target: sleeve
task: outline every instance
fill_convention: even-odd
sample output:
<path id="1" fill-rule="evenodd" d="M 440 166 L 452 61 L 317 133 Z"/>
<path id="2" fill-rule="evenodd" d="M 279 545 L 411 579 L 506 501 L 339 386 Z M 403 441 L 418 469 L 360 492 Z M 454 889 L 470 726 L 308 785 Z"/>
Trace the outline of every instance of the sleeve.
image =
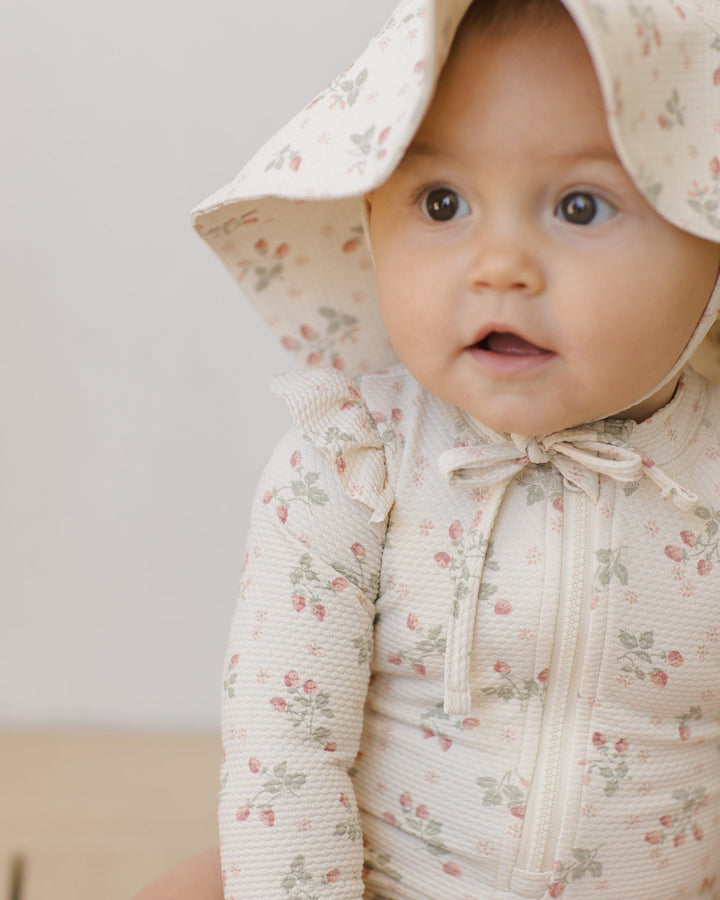
<path id="1" fill-rule="evenodd" d="M 349 771 L 358 752 L 372 653 L 373 622 L 386 518 L 392 499 L 386 481 L 383 449 L 369 414 L 358 395 L 348 399 L 347 390 L 356 390 L 346 378 L 327 391 L 319 413 L 316 395 L 304 385 L 281 385 L 300 430 L 291 431 L 275 449 L 255 496 L 240 594 L 232 627 L 224 677 L 223 722 L 224 759 L 221 780 L 219 826 L 226 900 L 280 900 L 315 897 L 325 900 L 359 900 L 363 896 L 361 827 Z"/>

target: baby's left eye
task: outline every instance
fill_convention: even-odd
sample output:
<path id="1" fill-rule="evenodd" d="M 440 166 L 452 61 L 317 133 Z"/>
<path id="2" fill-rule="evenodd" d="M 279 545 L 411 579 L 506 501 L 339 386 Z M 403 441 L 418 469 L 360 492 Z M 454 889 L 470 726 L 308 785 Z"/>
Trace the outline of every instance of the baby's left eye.
<path id="1" fill-rule="evenodd" d="M 563 221 L 576 225 L 595 225 L 604 223 L 616 215 L 617 211 L 611 204 L 594 194 L 584 191 L 573 191 L 564 196 L 555 209 L 555 215 Z"/>

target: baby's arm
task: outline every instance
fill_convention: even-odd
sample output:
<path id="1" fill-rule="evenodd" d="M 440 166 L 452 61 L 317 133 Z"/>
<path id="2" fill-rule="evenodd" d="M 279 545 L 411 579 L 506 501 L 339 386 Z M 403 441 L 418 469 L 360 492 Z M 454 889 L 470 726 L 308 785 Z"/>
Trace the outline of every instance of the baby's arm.
<path id="1" fill-rule="evenodd" d="M 381 536 L 368 524 L 370 509 L 346 495 L 330 459 L 293 432 L 280 443 L 263 475 L 254 503 L 246 560 L 225 670 L 223 733 L 225 755 L 220 804 L 221 850 L 227 900 L 285 900 L 295 886 L 311 894 L 321 888 L 323 900 L 359 900 L 362 896 L 362 837 L 349 771 L 358 751 L 372 649 L 372 626 L 382 548 Z"/>

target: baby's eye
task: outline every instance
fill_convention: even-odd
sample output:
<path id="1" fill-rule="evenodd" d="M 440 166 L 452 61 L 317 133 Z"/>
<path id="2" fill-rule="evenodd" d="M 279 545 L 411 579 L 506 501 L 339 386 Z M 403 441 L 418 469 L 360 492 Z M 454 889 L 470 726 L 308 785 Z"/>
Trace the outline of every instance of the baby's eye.
<path id="1" fill-rule="evenodd" d="M 420 205 L 423 213 L 426 217 L 434 221 L 441 222 L 449 221 L 453 219 L 470 215 L 470 208 L 467 202 L 454 190 L 445 187 L 431 188 L 422 198 Z"/>
<path id="2" fill-rule="evenodd" d="M 573 191 L 564 196 L 555 209 L 555 215 L 566 222 L 576 225 L 602 224 L 616 215 L 617 211 L 611 204 L 594 194 L 584 191 Z"/>

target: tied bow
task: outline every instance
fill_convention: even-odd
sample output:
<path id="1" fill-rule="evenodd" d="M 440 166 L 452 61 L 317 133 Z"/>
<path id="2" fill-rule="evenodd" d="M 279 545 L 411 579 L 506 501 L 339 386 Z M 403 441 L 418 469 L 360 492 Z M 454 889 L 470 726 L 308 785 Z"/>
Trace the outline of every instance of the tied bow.
<path id="1" fill-rule="evenodd" d="M 621 483 L 636 482 L 644 476 L 648 477 L 660 488 L 662 498 L 672 496 L 675 503 L 682 511 L 693 512 L 698 504 L 697 496 L 673 480 L 639 450 L 617 437 L 588 428 L 564 430 L 537 438 L 514 434 L 507 439 L 471 447 L 457 447 L 442 453 L 438 460 L 438 467 L 443 478 L 450 484 L 469 482 L 478 486 L 492 486 L 510 479 L 529 464 L 553 464 L 567 481 L 583 491 L 596 503 L 599 496 L 599 475 L 605 475 Z"/>

